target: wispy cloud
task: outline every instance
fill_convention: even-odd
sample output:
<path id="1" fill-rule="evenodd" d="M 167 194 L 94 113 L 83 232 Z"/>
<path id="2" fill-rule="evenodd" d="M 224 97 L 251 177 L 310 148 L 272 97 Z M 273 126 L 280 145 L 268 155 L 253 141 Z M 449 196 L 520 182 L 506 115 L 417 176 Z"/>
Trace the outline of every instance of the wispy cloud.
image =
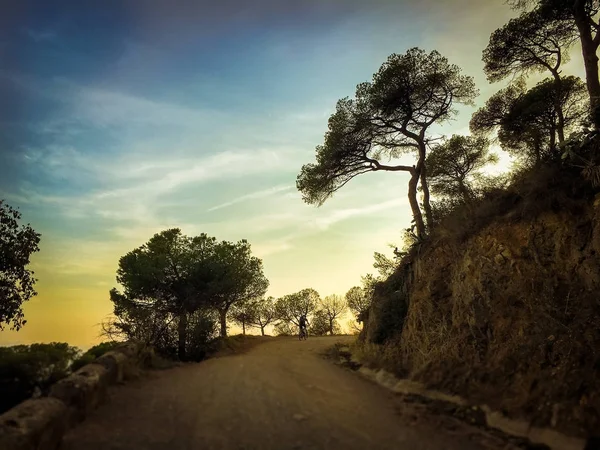
<path id="1" fill-rule="evenodd" d="M 323 231 L 328 229 L 332 226 L 339 222 L 347 220 L 352 218 L 369 215 L 399 207 L 408 204 L 408 200 L 405 198 L 398 198 L 370 205 L 360 208 L 351 208 L 335 210 L 328 215 L 315 219 L 313 223 L 319 229 Z"/>
<path id="2" fill-rule="evenodd" d="M 31 39 L 36 42 L 41 42 L 54 40 L 57 36 L 55 32 L 48 30 L 34 30 L 27 27 L 24 31 L 27 36 Z"/>
<path id="3" fill-rule="evenodd" d="M 213 108 L 205 107 L 192 108 L 168 102 L 154 100 L 110 90 L 94 87 L 78 86 L 65 81 L 62 85 L 71 91 L 71 101 L 74 108 L 73 113 L 82 120 L 86 120 L 97 126 L 125 126 L 138 125 L 161 126 L 180 126 L 188 128 L 199 127 L 209 120 L 213 121 L 224 114 Z"/>
<path id="4" fill-rule="evenodd" d="M 284 185 L 279 185 L 270 188 L 258 191 L 248 194 L 239 197 L 232 200 L 212 207 L 207 210 L 207 212 L 210 212 L 221 209 L 226 208 L 233 205 L 251 200 L 259 199 L 271 196 L 281 192 L 285 192 L 294 189 L 294 186 Z"/>

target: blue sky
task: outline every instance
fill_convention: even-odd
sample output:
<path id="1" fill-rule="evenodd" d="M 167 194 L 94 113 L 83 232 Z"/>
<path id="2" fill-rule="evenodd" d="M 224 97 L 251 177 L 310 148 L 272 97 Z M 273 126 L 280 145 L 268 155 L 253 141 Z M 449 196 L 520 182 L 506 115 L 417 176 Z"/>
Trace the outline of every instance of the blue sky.
<path id="1" fill-rule="evenodd" d="M 311 286 L 324 295 L 343 292 L 360 282 L 360 275 L 372 271 L 373 251 L 386 251 L 388 242 L 399 242 L 401 230 L 410 224 L 410 211 L 405 197 L 407 180 L 403 174 L 369 174 L 355 180 L 321 208 L 305 205 L 295 189 L 295 178 L 302 165 L 314 160 L 314 147 L 320 143 L 337 99 L 353 95 L 356 84 L 369 79 L 389 54 L 417 46 L 430 50 L 435 48 L 474 77 L 481 91 L 480 104 L 499 87 L 485 83 L 480 58 L 491 32 L 514 14 L 499 0 L 419 1 L 253 1 L 189 2 L 153 1 L 22 2 L 0 7 L 0 96 L 0 196 L 21 210 L 26 221 L 42 234 L 41 251 L 34 259 L 39 295 L 25 306 L 29 322 L 20 333 L 0 333 L 0 342 L 63 340 L 87 347 L 98 335 L 97 325 L 111 310 L 107 289 L 113 287 L 118 258 L 165 228 L 178 226 L 187 234 L 207 233 L 226 240 L 249 239 L 271 282 L 270 295 L 278 296 Z M 465 109 L 458 120 L 439 130 L 444 133 L 467 132 L 471 109 Z"/>

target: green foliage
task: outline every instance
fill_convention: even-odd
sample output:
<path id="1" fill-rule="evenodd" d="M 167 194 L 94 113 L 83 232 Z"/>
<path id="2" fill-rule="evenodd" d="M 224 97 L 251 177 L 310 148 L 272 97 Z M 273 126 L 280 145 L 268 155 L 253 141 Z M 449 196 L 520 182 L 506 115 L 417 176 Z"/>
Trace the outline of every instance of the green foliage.
<path id="1" fill-rule="evenodd" d="M 216 281 L 212 284 L 210 292 L 210 303 L 221 315 L 221 335 L 226 336 L 225 317 L 231 306 L 235 304 L 241 304 L 264 296 L 268 288 L 269 283 L 263 273 L 262 259 L 252 256 L 250 244 L 244 239 L 235 243 L 223 241 L 216 245 L 211 269 L 213 274 L 216 274 Z"/>
<path id="2" fill-rule="evenodd" d="M 51 385 L 69 374 L 71 363 L 81 354 L 78 349 L 67 344 L 53 342 L 55 343 L 43 344 L 20 345 L 9 347 L 0 347 L 0 412 L 7 410 L 30 397 L 37 391 L 40 395 L 46 393 Z"/>
<path id="3" fill-rule="evenodd" d="M 26 323 L 22 308 L 22 303 L 36 295 L 34 288 L 35 283 L 34 272 L 26 267 L 30 264 L 30 256 L 39 250 L 40 235 L 33 230 L 29 224 L 19 226 L 18 220 L 22 217 L 19 212 L 0 200 L 0 331 L 9 324 L 11 329 L 18 330 Z"/>
<path id="4" fill-rule="evenodd" d="M 249 243 L 244 240 L 234 243 L 217 240 L 204 234 L 191 238 L 183 235 L 179 229 L 170 229 L 155 235 L 145 244 L 121 258 L 116 280 L 125 287 L 122 294 L 114 288 L 111 292 L 111 300 L 114 305 L 114 319 L 104 325 L 108 336 L 140 341 L 154 346 L 165 354 L 172 354 L 176 332 L 176 345 L 180 359 L 186 359 L 186 348 L 202 346 L 204 342 L 189 342 L 191 332 L 197 338 L 204 333 L 196 333 L 193 323 L 202 323 L 202 329 L 210 329 L 214 316 L 211 311 L 218 312 L 222 321 L 221 333 L 226 334 L 225 318 L 231 305 L 247 301 L 262 296 L 267 289 L 268 283 L 262 272 L 262 260 L 252 257 Z"/>
<path id="5" fill-rule="evenodd" d="M 467 203 L 475 197 L 475 182 L 483 176 L 479 171 L 489 164 L 497 162 L 497 155 L 489 153 L 489 144 L 486 138 L 454 135 L 450 139 L 434 146 L 427 158 L 428 174 L 432 193 L 438 196 L 454 198 L 458 197 Z"/>

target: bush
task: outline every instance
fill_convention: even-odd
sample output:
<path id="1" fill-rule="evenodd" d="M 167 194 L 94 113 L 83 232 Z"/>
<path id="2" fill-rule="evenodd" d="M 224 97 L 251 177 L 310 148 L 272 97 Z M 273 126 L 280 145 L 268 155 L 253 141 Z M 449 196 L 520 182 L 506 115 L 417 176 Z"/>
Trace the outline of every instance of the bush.
<path id="1" fill-rule="evenodd" d="M 97 358 L 101 356 L 107 352 L 112 350 L 122 344 L 121 342 L 113 341 L 104 342 L 92 347 L 88 350 L 82 355 L 73 362 L 71 366 L 71 371 L 76 371 L 82 367 L 93 362 Z"/>
<path id="2" fill-rule="evenodd" d="M 71 365 L 80 353 L 80 350 L 65 343 L 20 345 L 9 347 L 0 347 L 0 412 L 4 412 L 21 402 L 31 397 L 34 393 L 47 394 L 51 385 L 69 374 Z"/>

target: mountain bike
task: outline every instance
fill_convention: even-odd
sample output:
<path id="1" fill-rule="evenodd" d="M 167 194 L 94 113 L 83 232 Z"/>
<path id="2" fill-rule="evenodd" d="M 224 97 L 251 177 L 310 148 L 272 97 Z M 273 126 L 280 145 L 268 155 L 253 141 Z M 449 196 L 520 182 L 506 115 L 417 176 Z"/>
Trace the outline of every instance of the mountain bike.
<path id="1" fill-rule="evenodd" d="M 305 328 L 301 327 L 300 326 L 299 336 L 299 340 L 306 340 L 308 336 L 307 330 Z"/>

